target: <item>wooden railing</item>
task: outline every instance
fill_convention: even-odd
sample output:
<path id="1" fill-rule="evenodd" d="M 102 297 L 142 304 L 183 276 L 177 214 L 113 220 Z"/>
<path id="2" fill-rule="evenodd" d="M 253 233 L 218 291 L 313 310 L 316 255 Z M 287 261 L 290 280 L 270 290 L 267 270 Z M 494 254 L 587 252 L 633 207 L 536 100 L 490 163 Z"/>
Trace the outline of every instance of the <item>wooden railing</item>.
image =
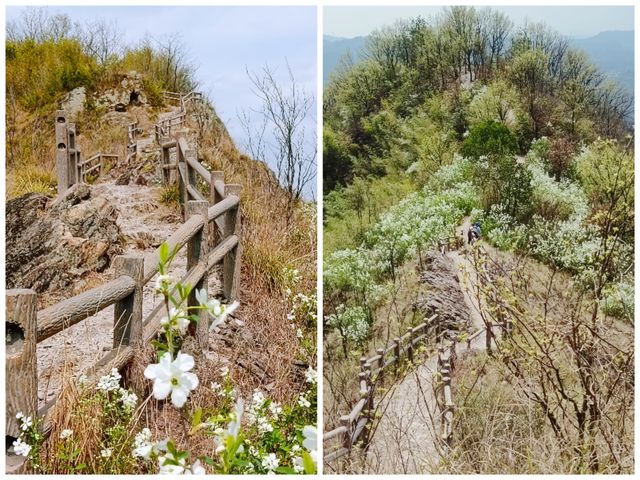
<path id="1" fill-rule="evenodd" d="M 96 177 L 101 174 L 107 162 L 112 165 L 118 163 L 119 156 L 115 154 L 106 154 L 98 153 L 87 159 L 78 163 L 77 166 L 78 171 L 77 176 L 78 182 L 87 182 L 89 175 Z"/>
<path id="2" fill-rule="evenodd" d="M 188 106 L 192 104 L 200 104 L 203 99 L 202 93 L 196 91 L 192 91 L 186 94 L 164 91 L 163 96 L 166 100 L 177 101 L 180 106 L 180 112 L 173 116 L 159 121 L 155 126 L 155 134 L 156 140 L 159 144 L 167 137 L 171 137 L 177 129 L 181 128 L 186 123 Z"/>
<path id="3" fill-rule="evenodd" d="M 373 414 L 376 408 L 375 399 L 376 387 L 384 381 L 390 366 L 394 367 L 394 373 L 398 371 L 402 359 L 406 358 L 412 363 L 415 358 L 415 353 L 420 343 L 424 343 L 432 331 L 439 337 L 437 314 L 417 326 L 409 329 L 401 337 L 397 337 L 385 348 L 377 349 L 376 354 L 367 358 L 363 356 L 360 360 L 360 371 L 359 376 L 360 398 L 349 414 L 340 417 L 339 426 L 323 434 L 324 454 L 324 461 L 328 463 L 348 454 L 356 443 L 361 440 L 366 442 L 368 438 L 368 430 L 373 419 Z"/>
<path id="4" fill-rule="evenodd" d="M 98 153 L 85 160 L 82 159 L 81 151 L 76 144 L 76 127 L 75 123 L 68 123 L 66 117 L 66 112 L 63 110 L 58 110 L 55 117 L 56 153 L 56 166 L 58 185 L 58 195 L 62 194 L 70 187 L 77 183 L 87 182 L 89 174 L 94 177 L 99 176 L 103 169 L 105 164 L 105 160 L 109 160 L 113 163 L 117 163 L 119 158 L 117 154 L 108 154 Z"/>

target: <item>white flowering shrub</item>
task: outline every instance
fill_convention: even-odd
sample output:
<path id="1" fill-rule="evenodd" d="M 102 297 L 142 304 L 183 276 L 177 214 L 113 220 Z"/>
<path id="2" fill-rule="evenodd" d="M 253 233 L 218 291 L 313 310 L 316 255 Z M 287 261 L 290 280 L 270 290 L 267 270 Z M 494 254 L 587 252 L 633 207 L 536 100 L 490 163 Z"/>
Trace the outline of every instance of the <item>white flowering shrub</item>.
<path id="1" fill-rule="evenodd" d="M 634 318 L 635 299 L 634 290 L 634 284 L 633 279 L 629 278 L 606 286 L 603 293 L 602 306 L 603 310 L 606 314 L 626 319 L 632 322 Z"/>
<path id="2" fill-rule="evenodd" d="M 327 326 L 337 329 L 340 332 L 343 339 L 356 345 L 361 347 L 366 341 L 369 334 L 370 324 L 370 320 L 364 308 L 360 306 L 345 307 L 343 304 L 340 304 L 333 313 L 327 316 L 325 320 Z"/>

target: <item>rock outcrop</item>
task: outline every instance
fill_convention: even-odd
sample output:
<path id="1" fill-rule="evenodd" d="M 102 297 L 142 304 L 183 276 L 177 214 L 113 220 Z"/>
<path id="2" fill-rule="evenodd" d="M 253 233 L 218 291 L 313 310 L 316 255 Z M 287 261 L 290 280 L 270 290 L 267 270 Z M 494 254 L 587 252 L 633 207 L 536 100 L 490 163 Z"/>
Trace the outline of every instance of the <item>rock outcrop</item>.
<path id="1" fill-rule="evenodd" d="M 54 202 L 41 194 L 31 193 L 8 201 L 6 208 L 6 276 L 7 288 L 31 288 L 38 292 L 53 291 L 68 287 L 88 272 L 100 272 L 109 266 L 112 256 L 121 252 L 119 241 L 120 230 L 116 223 L 118 212 L 104 197 L 91 195 L 91 188 L 85 184 L 77 184 L 68 190 L 65 195 Z"/>
<path id="2" fill-rule="evenodd" d="M 428 252 L 425 257 L 423 270 L 420 274 L 420 280 L 429 287 L 425 296 L 414 304 L 414 308 L 424 311 L 426 318 L 437 313 L 441 330 L 449 330 L 457 332 L 466 330 L 470 325 L 470 313 L 462 290 L 459 282 L 455 264 L 453 260 L 437 252 Z"/>

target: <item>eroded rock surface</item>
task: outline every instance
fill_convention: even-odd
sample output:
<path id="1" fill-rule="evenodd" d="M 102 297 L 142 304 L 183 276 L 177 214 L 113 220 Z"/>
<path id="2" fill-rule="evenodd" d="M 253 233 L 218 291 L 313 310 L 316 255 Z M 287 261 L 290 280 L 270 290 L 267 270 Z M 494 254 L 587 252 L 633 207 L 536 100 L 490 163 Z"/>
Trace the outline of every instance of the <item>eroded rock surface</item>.
<path id="1" fill-rule="evenodd" d="M 31 288 L 38 292 L 61 289 L 71 285 L 87 272 L 100 272 L 109 266 L 112 257 L 120 252 L 121 248 L 118 242 L 120 231 L 117 225 L 117 211 L 105 197 L 92 195 L 89 185 L 78 184 L 68 190 L 64 196 L 53 202 L 47 197 L 34 192 L 8 201 L 6 208 L 6 266 L 7 288 Z"/>
<path id="2" fill-rule="evenodd" d="M 463 331 L 470 326 L 470 311 L 465 301 L 465 297 L 459 282 L 457 267 L 452 259 L 437 252 L 428 252 L 424 261 L 424 266 L 419 279 L 429 287 L 427 294 L 415 304 L 416 308 L 424 312 L 427 317 L 437 313 L 441 328 L 454 331 Z"/>

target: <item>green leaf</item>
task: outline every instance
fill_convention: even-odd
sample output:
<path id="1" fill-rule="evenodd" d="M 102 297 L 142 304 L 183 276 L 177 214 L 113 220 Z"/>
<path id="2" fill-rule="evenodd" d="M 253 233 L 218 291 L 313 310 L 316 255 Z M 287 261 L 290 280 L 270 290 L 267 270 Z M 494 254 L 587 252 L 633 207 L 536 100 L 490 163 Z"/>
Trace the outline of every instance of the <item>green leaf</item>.
<path id="1" fill-rule="evenodd" d="M 159 248 L 159 253 L 160 263 L 161 265 L 165 265 L 169 259 L 169 248 L 166 242 L 163 242 Z"/>
<path id="2" fill-rule="evenodd" d="M 296 471 L 289 467 L 280 466 L 282 467 L 277 467 L 275 471 L 276 473 L 285 474 L 296 474 Z"/>
<path id="3" fill-rule="evenodd" d="M 311 456 L 308 452 L 304 451 L 302 454 L 303 466 L 306 474 L 312 474 L 316 473 L 316 467 L 314 462 Z"/>
<path id="4" fill-rule="evenodd" d="M 198 407 L 194 413 L 192 420 L 192 428 L 195 427 L 201 423 L 202 415 L 202 408 Z"/>

